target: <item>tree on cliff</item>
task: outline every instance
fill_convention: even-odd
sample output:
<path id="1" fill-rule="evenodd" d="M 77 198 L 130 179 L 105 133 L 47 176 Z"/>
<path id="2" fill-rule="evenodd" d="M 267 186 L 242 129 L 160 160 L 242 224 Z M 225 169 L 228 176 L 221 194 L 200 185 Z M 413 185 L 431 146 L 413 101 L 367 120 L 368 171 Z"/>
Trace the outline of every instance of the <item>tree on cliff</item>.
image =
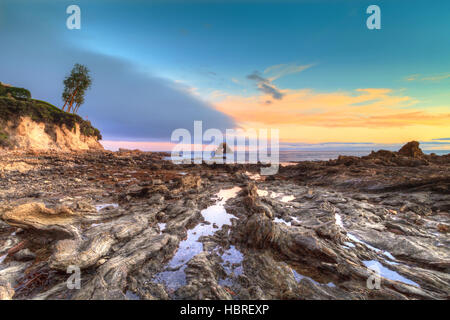
<path id="1" fill-rule="evenodd" d="M 90 73 L 89 69 L 85 66 L 80 64 L 75 64 L 69 76 L 64 79 L 64 90 L 62 96 L 64 103 L 62 110 L 64 111 L 76 113 L 80 107 L 84 102 L 84 98 L 86 90 L 90 88 L 92 81 L 89 74 Z M 65 110 L 66 106 L 68 108 Z"/>

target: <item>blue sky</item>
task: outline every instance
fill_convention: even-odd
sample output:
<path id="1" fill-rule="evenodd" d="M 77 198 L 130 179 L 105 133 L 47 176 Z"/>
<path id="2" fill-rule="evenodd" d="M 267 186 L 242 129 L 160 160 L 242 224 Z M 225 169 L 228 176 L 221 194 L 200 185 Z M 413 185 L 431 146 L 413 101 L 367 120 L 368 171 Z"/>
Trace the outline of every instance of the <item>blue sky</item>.
<path id="1" fill-rule="evenodd" d="M 324 115 L 310 120 L 308 125 L 324 130 L 296 131 L 286 125 L 282 118 L 277 126 L 283 130 L 286 141 L 311 142 L 335 141 L 337 136 L 343 142 L 373 141 L 377 143 L 398 142 L 403 139 L 428 140 L 449 137 L 443 133 L 450 127 L 441 121 L 450 113 L 450 1 L 337 1 L 117 1 L 44 1 L 2 0 L 0 7 L 0 35 L 4 47 L 0 52 L 0 81 L 28 88 L 35 97 L 60 105 L 63 79 L 75 62 L 84 63 L 92 70 L 94 83 L 80 112 L 102 130 L 105 140 L 148 141 L 167 141 L 172 130 L 178 127 L 191 128 L 193 120 L 204 120 L 208 126 L 220 128 L 269 125 L 262 117 L 256 116 L 259 122 L 255 125 L 248 113 L 229 111 L 231 102 L 252 110 L 249 101 L 264 101 L 281 110 L 287 110 L 297 103 L 303 114 L 319 113 Z M 373 101 L 386 101 L 378 115 L 405 118 L 401 131 L 385 130 L 383 126 L 393 127 L 393 123 L 370 121 L 364 128 L 353 121 L 343 129 L 330 129 L 330 118 L 326 116 L 335 105 L 320 105 L 326 101 L 340 99 L 341 92 L 347 98 L 358 97 L 365 89 L 390 89 L 387 94 L 373 94 Z M 71 4 L 79 5 L 82 12 L 82 30 L 68 30 L 65 26 L 67 15 L 64 10 Z M 365 9 L 372 3 L 381 7 L 382 30 L 367 30 Z M 260 89 L 263 83 L 250 78 L 252 74 L 260 75 L 274 91 L 283 93 L 280 100 Z M 309 90 L 308 102 L 321 104 L 304 111 L 301 90 Z M 393 136 L 392 141 L 385 137 L 376 142 L 375 126 L 382 132 Z M 369 111 L 371 119 L 377 119 L 377 104 Z M 436 135 L 414 134 L 419 130 L 425 130 Z M 303 132 L 313 132 L 317 139 L 304 136 Z M 402 100 L 401 104 L 392 106 L 392 116 L 386 108 Z M 298 126 L 306 126 L 299 115 Z M 327 140 L 327 130 L 341 130 L 331 132 Z M 353 136 L 358 129 L 362 137 Z M 363 98 L 362 105 L 372 102 Z"/>

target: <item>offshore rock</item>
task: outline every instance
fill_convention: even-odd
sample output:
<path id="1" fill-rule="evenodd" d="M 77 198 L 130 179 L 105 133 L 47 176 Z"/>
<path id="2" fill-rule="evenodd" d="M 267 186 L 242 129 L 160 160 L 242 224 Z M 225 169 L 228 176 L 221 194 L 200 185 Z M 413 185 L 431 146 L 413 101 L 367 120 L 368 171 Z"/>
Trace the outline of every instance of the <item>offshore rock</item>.
<path id="1" fill-rule="evenodd" d="M 414 158 L 421 158 L 425 155 L 419 147 L 419 142 L 415 141 L 411 141 L 404 145 L 398 152 L 401 155 Z"/>

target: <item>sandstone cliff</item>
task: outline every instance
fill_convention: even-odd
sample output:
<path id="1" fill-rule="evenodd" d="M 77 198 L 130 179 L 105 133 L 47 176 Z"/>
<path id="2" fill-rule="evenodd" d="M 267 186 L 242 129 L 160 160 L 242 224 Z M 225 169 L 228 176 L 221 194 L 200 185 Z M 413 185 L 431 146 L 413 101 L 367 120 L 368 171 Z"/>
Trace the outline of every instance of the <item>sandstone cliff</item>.
<path id="1" fill-rule="evenodd" d="M 67 113 L 43 101 L 28 99 L 16 99 L 13 97 L 0 97 L 0 149 L 31 150 L 41 151 L 44 150 L 51 150 L 67 152 L 71 151 L 90 150 L 104 149 L 98 141 L 101 137 L 100 132 L 89 123 L 77 115 Z"/>

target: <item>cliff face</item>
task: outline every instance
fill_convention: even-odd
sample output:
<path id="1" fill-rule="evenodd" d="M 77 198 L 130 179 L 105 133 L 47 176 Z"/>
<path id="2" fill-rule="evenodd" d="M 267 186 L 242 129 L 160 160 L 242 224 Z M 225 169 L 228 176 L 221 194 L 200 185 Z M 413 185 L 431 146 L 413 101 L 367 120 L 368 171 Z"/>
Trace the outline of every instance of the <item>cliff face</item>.
<path id="1" fill-rule="evenodd" d="M 87 136 L 82 134 L 80 130 L 80 126 L 77 122 L 72 129 L 68 129 L 64 124 L 60 126 L 55 125 L 48 129 L 46 124 L 33 121 L 30 117 L 21 117 L 18 123 L 9 122 L 4 126 L 3 131 L 7 136 L 6 147 L 10 149 L 31 150 L 49 150 L 62 151 L 95 150 L 104 149 L 94 136 Z"/>
<path id="2" fill-rule="evenodd" d="M 43 101 L 28 99 L 16 99 L 12 97 L 0 97 L 0 149 L 29 150 L 34 150 L 38 151 L 51 150 L 67 152 L 71 151 L 90 150 L 99 150 L 104 149 L 98 141 L 101 139 L 100 132 L 87 121 L 76 115 L 65 112 Z"/>

